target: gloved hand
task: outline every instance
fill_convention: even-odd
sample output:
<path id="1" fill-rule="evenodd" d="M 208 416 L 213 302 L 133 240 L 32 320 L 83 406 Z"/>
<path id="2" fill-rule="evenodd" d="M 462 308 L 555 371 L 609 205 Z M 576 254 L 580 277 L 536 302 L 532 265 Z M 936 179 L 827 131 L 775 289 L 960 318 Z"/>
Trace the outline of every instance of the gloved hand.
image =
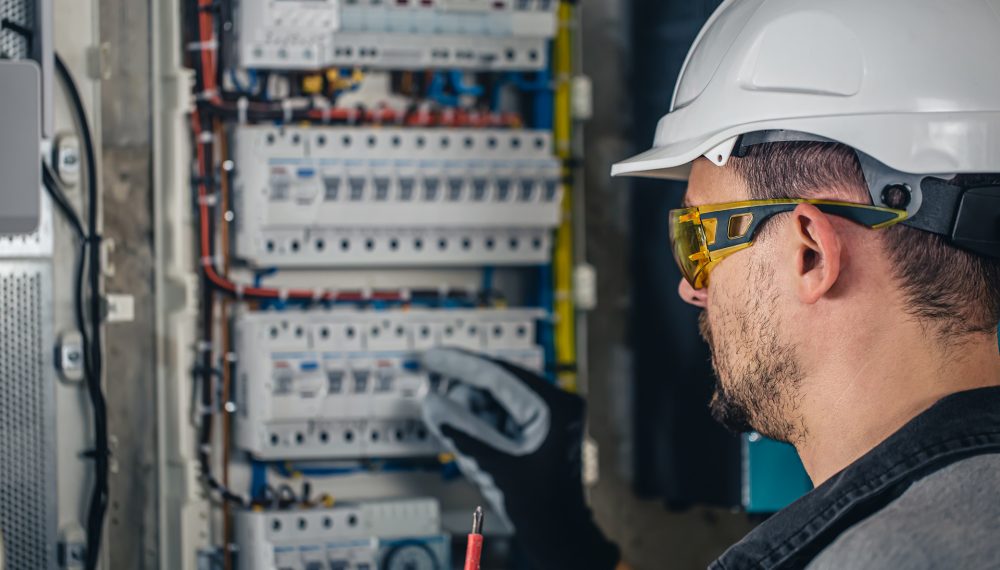
<path id="1" fill-rule="evenodd" d="M 432 391 L 425 399 L 423 413 L 427 426 L 457 458 L 458 465 L 465 475 L 477 484 L 493 508 L 513 524 L 519 540 L 538 570 L 613 570 L 619 561 L 619 551 L 600 531 L 585 500 L 581 477 L 581 457 L 585 412 L 584 400 L 550 384 L 536 374 L 514 365 L 456 349 L 433 349 L 424 354 L 423 365 L 431 373 L 440 376 L 442 388 Z"/>

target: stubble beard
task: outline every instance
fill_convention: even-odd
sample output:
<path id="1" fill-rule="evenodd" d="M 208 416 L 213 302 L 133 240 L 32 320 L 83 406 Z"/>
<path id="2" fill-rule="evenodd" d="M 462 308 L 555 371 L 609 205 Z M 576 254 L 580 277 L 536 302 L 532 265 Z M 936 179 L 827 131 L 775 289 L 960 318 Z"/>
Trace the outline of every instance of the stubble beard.
<path id="1" fill-rule="evenodd" d="M 753 280 L 761 288 L 748 288 L 749 298 L 741 302 L 713 308 L 717 330 L 714 330 L 706 310 L 699 315 L 699 331 L 710 348 L 712 364 L 716 375 L 716 390 L 709 405 L 714 419 L 736 434 L 755 431 L 769 438 L 794 444 L 805 438 L 805 428 L 798 410 L 798 403 L 802 374 L 793 344 L 780 339 L 775 310 L 778 299 L 767 275 L 755 271 L 760 279 Z"/>

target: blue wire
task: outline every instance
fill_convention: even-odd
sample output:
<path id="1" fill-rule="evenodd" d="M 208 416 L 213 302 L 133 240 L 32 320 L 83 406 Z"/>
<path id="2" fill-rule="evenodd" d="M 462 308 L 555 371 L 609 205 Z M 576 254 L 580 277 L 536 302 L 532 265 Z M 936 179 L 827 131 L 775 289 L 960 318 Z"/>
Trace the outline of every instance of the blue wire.
<path id="1" fill-rule="evenodd" d="M 230 68 L 229 73 L 231 81 L 239 92 L 245 95 L 253 95 L 259 88 L 259 77 L 255 69 L 248 69 L 247 72 L 248 78 L 251 82 L 251 86 L 243 86 L 239 80 L 235 68 Z"/>
<path id="2" fill-rule="evenodd" d="M 268 484 L 267 477 L 267 464 L 257 460 L 251 460 L 251 475 L 250 494 L 251 498 L 255 498 L 261 496 L 264 492 Z"/>
<path id="3" fill-rule="evenodd" d="M 453 88 L 459 95 L 481 96 L 483 92 L 482 86 L 476 85 L 468 85 L 464 84 L 463 72 L 459 70 L 452 70 L 450 73 L 450 77 Z"/>
<path id="4" fill-rule="evenodd" d="M 436 72 L 432 75 L 432 79 L 428 89 L 428 98 L 445 107 L 453 107 L 457 105 L 457 97 L 445 94 L 444 90 L 446 83 L 446 78 L 443 72 Z"/>
<path id="5" fill-rule="evenodd" d="M 494 267 L 490 266 L 483 267 L 482 281 L 481 288 L 484 293 L 488 293 L 493 290 Z"/>

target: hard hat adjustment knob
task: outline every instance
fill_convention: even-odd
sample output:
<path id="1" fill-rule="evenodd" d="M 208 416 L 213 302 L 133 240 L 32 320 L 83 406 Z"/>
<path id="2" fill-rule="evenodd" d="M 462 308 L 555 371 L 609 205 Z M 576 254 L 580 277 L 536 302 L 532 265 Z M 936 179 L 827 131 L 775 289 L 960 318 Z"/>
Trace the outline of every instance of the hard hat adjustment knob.
<path id="1" fill-rule="evenodd" d="M 886 206 L 893 209 L 906 210 L 912 199 L 912 191 L 909 185 L 905 184 L 891 184 L 884 187 L 881 194 L 882 203 Z"/>

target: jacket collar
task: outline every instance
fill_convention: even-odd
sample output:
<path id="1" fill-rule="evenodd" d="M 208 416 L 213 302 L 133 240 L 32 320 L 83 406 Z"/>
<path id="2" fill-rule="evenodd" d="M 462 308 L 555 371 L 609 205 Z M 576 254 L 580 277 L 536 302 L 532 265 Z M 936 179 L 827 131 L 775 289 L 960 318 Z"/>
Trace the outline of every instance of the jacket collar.
<path id="1" fill-rule="evenodd" d="M 915 481 L 954 462 L 976 455 L 1000 452 L 1000 386 L 956 393 L 943 398 L 862 457 L 812 491 L 761 524 L 710 566 L 712 570 L 792 568 L 802 568 L 845 530 L 884 507 L 902 494 Z"/>

